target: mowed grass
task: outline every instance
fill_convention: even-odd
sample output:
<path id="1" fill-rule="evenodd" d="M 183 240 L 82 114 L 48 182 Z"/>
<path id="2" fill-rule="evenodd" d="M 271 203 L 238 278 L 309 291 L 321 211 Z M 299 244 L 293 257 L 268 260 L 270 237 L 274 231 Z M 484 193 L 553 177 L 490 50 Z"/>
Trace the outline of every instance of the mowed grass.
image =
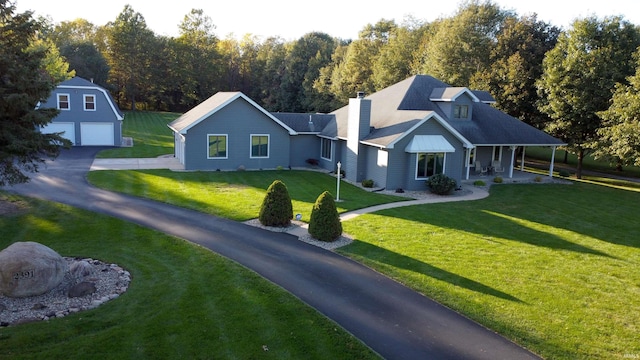
<path id="1" fill-rule="evenodd" d="M 174 139 L 172 131 L 166 125 L 177 118 L 182 114 L 174 113 L 152 112 L 134 111 L 136 112 L 126 112 L 123 122 L 123 137 L 133 137 L 134 146 L 110 149 L 102 151 L 96 156 L 99 158 L 144 158 L 157 157 L 162 155 L 173 154 L 174 150 Z"/>
<path id="2" fill-rule="evenodd" d="M 618 176 L 640 177 L 640 167 L 634 166 L 626 166 L 622 167 L 622 172 L 616 170 L 615 167 L 606 161 L 594 159 L 592 156 L 588 155 L 583 159 L 583 170 L 589 170 L 596 171 Z M 567 164 L 563 163 L 566 151 L 561 149 L 556 150 L 555 159 L 556 168 L 559 168 L 568 166 L 571 168 L 575 169 L 578 163 L 577 156 L 571 153 L 567 154 Z M 550 161 L 552 153 L 552 149 L 545 147 L 527 147 L 525 154 L 527 157 L 546 161 Z"/>
<path id="3" fill-rule="evenodd" d="M 197 172 L 176 172 L 168 170 L 145 170 L 141 171 L 93 171 L 88 174 L 88 181 L 99 187 L 141 197 L 145 197 L 238 221 L 242 221 L 257 218 L 267 189 L 274 180 L 280 180 L 287 186 L 292 202 L 294 214 L 302 214 L 302 221 L 308 221 L 315 201 L 322 192 L 328 191 L 336 197 L 336 178 L 325 173 L 299 170 L 284 170 L 216 172 L 209 171 Z M 340 202 L 337 202 L 338 211 L 343 212 L 384 203 L 409 200 L 406 198 L 368 192 L 343 181 L 340 188 Z"/>
<path id="4" fill-rule="evenodd" d="M 0 194 L 1 198 L 22 203 L 24 208 L 21 214 L 0 216 L 0 249 L 16 241 L 37 241 L 52 248 L 64 256 L 90 257 L 121 265 L 132 273 L 132 280 L 129 290 L 119 297 L 95 309 L 52 320 L 0 328 L 0 359 L 344 359 L 376 359 L 376 355 L 351 335 L 288 293 L 241 266 L 200 247 L 124 221 L 58 204 Z"/>
<path id="5" fill-rule="evenodd" d="M 492 187 L 490 197 L 480 201 L 417 206 L 387 210 L 358 217 L 343 223 L 345 232 L 355 236 L 356 241 L 339 252 L 392 277 L 483 324 L 549 359 L 621 359 L 640 356 L 640 228 L 639 213 L 640 193 L 581 183 L 570 185 L 501 185 Z"/>

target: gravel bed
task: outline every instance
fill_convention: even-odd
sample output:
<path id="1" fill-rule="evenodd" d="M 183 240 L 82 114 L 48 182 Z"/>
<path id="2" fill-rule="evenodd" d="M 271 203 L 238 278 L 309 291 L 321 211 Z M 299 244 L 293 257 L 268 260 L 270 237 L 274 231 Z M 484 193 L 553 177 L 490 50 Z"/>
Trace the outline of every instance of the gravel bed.
<path id="1" fill-rule="evenodd" d="M 19 298 L 11 298 L 0 294 L 0 328 L 30 322 L 60 318 L 70 314 L 95 308 L 108 301 L 115 299 L 127 290 L 131 279 L 130 273 L 116 264 L 108 264 L 98 260 L 86 258 L 82 259 L 65 257 L 69 265 L 78 261 L 85 261 L 91 265 L 92 270 L 89 275 L 79 279 L 67 272 L 63 280 L 57 287 L 42 295 Z M 68 288 L 82 281 L 95 284 L 96 291 L 86 296 L 68 297 Z"/>
<path id="2" fill-rule="evenodd" d="M 333 250 L 349 244 L 354 240 L 348 234 L 344 234 L 336 240 L 332 242 L 325 242 L 314 239 L 308 232 L 306 228 L 307 224 L 303 222 L 294 220 L 291 223 L 288 227 L 275 227 L 262 225 L 258 219 L 252 219 L 244 222 L 244 224 L 265 229 L 276 232 L 285 232 L 294 234 L 298 234 L 298 240 L 329 250 Z"/>

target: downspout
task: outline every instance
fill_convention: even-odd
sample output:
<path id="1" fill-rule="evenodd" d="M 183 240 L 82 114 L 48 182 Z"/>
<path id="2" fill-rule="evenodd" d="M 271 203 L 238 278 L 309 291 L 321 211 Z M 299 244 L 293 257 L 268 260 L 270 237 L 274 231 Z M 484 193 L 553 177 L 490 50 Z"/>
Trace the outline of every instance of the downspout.
<path id="1" fill-rule="evenodd" d="M 556 146 L 552 146 L 552 156 L 550 164 L 549 173 L 549 177 L 553 177 L 554 164 L 555 158 Z"/>

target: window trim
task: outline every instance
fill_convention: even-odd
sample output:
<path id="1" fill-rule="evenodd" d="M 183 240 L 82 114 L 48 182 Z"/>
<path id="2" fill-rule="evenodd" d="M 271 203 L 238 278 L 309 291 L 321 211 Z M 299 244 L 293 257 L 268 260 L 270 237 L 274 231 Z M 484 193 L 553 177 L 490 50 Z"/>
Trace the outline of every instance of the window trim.
<path id="1" fill-rule="evenodd" d="M 446 158 L 447 153 L 445 152 L 418 152 L 420 153 L 416 153 L 415 160 L 415 180 L 426 180 L 431 176 L 438 174 L 443 174 L 445 173 L 446 165 Z M 427 154 L 425 155 L 433 154 L 437 156 L 438 155 L 442 155 L 442 171 L 438 173 L 438 172 L 435 173 L 429 176 L 424 177 L 418 175 L 419 165 L 420 155 L 422 155 L 423 154 Z"/>
<path id="2" fill-rule="evenodd" d="M 333 157 L 333 146 L 334 142 L 330 139 L 326 138 L 321 138 L 321 144 L 320 155 L 321 159 L 328 160 L 326 161 L 331 161 Z M 328 147 L 329 157 L 325 157 L 326 143 L 328 143 Z"/>
<path id="3" fill-rule="evenodd" d="M 270 134 L 250 134 L 249 154 L 251 159 L 265 159 L 270 157 Z M 266 156 L 254 156 L 253 151 L 253 139 L 256 137 L 266 137 L 267 139 L 267 152 Z M 260 147 L 263 144 L 259 144 Z"/>
<path id="4" fill-rule="evenodd" d="M 68 93 L 58 93 L 56 98 L 57 100 L 57 109 L 63 111 L 69 111 L 71 108 L 70 94 Z M 66 108 L 62 108 L 60 107 L 61 101 L 60 97 L 62 96 L 66 96 L 67 100 L 66 101 L 67 106 Z"/>
<path id="5" fill-rule="evenodd" d="M 92 94 L 83 94 L 83 97 L 84 111 L 96 111 L 96 95 Z M 93 109 L 89 109 L 87 108 L 87 104 L 93 104 Z M 89 102 L 88 103 L 87 98 L 91 97 L 94 100 L 91 102 Z"/>
<path id="6" fill-rule="evenodd" d="M 224 159 L 228 159 L 229 138 L 227 134 L 207 134 L 206 138 L 207 144 L 206 142 L 207 159 L 213 159 L 217 160 Z M 210 138 L 213 137 L 224 137 L 225 139 L 225 155 L 224 157 L 220 156 L 211 156 L 210 147 Z"/>

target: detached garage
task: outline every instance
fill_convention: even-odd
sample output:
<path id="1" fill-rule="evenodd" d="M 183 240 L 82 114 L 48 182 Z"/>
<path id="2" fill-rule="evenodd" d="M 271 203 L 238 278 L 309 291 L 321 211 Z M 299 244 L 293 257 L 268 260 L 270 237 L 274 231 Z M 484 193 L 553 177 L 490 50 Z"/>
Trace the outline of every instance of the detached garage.
<path id="1" fill-rule="evenodd" d="M 78 77 L 63 82 L 56 87 L 47 101 L 39 106 L 43 108 L 55 108 L 59 110 L 59 115 L 46 126 L 40 130 L 44 133 L 62 133 L 63 137 L 70 140 L 74 146 L 122 146 L 122 123 L 124 116 L 107 90 L 89 81 Z"/>

